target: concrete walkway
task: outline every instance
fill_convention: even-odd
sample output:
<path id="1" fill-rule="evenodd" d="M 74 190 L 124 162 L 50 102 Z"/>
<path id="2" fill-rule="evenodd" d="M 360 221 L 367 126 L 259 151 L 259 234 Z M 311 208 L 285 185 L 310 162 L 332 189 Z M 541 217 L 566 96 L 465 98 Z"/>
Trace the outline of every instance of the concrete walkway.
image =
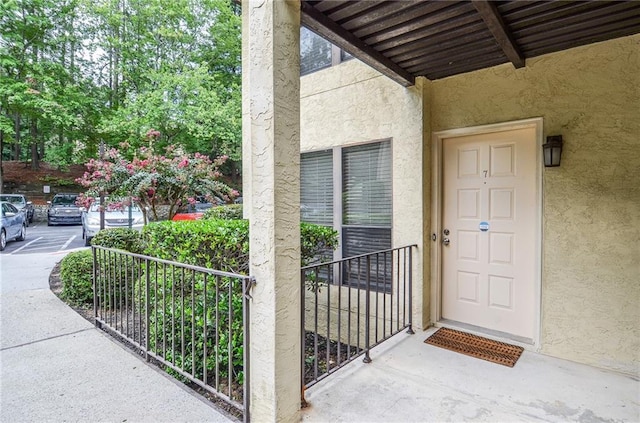
<path id="1" fill-rule="evenodd" d="M 205 400 L 165 374 L 149 365 L 93 326 L 56 297 L 49 289 L 48 280 L 52 267 L 64 257 L 59 254 L 26 254 L 14 255 L 0 254 L 0 423 L 23 422 L 233 422 Z"/>
<path id="2" fill-rule="evenodd" d="M 304 422 L 484 422 L 640 422 L 640 382 L 633 377 L 525 351 L 513 369 L 445 350 L 423 342 L 435 329 L 413 335 L 400 334 L 371 351 L 372 364 L 364 364 L 360 358 L 307 391 L 306 399 L 312 405 L 303 411 Z"/>
<path id="3" fill-rule="evenodd" d="M 432 330 L 414 335 L 400 334 L 371 351 L 372 364 L 365 364 L 359 359 L 307 391 L 306 397 L 311 405 L 300 414 L 304 422 L 457 422 L 480 421 L 503 422 L 640 422 L 640 383 L 634 378 L 526 351 L 513 369 L 451 352 L 422 343 Z M 226 422 L 233 421 L 183 385 L 149 365 L 93 326 L 49 291 L 48 278 L 52 268 L 64 256 L 59 254 L 35 254 L 13 255 L 0 254 L 0 422 Z"/>

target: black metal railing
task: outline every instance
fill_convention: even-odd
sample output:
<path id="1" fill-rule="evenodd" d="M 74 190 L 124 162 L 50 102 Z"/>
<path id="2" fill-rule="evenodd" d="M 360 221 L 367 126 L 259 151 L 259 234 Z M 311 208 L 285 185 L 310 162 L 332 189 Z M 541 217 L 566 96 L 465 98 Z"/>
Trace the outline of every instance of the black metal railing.
<path id="1" fill-rule="evenodd" d="M 94 246 L 94 313 L 96 326 L 118 337 L 143 355 L 147 361 L 154 361 L 178 379 L 191 383 L 204 390 L 242 415 L 245 421 L 249 421 L 249 291 L 254 282 L 251 277 L 168 261 L 118 250 Z"/>
<path id="2" fill-rule="evenodd" d="M 365 362 L 370 362 L 369 350 L 405 329 L 412 334 L 412 254 L 416 245 L 411 245 L 357 256 L 322 264 L 308 266 L 301 268 L 302 294 L 302 385 L 303 391 L 363 354 Z"/>

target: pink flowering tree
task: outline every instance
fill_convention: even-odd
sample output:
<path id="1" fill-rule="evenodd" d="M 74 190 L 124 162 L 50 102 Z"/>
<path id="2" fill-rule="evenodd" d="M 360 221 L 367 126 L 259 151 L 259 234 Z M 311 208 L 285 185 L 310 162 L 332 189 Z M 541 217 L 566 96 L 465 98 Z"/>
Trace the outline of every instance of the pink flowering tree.
<path id="1" fill-rule="evenodd" d="M 77 181 L 88 190 L 78 201 L 86 207 L 92 199 L 102 194 L 108 196 L 111 204 L 126 206 L 130 198 L 142 209 L 146 216 L 158 221 L 159 205 L 169 206 L 169 220 L 175 215 L 181 206 L 195 203 L 195 195 L 203 195 L 211 202 L 218 198 L 225 202 L 230 202 L 239 194 L 220 180 L 221 174 L 218 168 L 227 160 L 226 156 L 219 157 L 212 161 L 207 156 L 197 153 L 192 155 L 183 153 L 180 149 L 173 146 L 166 147 L 164 154 L 156 154 L 153 148 L 153 140 L 159 136 L 157 131 L 151 130 L 146 134 L 150 146 L 140 148 L 132 160 L 125 159 L 117 149 L 111 149 L 105 152 L 102 160 L 91 160 L 86 164 L 87 172 Z"/>

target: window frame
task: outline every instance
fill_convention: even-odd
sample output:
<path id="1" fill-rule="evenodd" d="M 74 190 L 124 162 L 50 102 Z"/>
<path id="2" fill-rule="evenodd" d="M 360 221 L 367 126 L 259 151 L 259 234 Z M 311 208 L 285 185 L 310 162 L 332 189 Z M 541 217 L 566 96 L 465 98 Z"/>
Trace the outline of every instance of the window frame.
<path id="1" fill-rule="evenodd" d="M 308 31 L 318 37 L 325 41 L 329 44 L 330 48 L 330 59 L 328 64 L 315 68 L 304 71 L 302 65 L 304 58 L 302 50 L 300 52 L 300 77 L 307 75 L 338 65 L 346 61 L 353 59 L 354 57 L 347 52 L 341 49 L 307 27 L 300 25 L 300 37 L 302 40 L 302 31 Z"/>
<path id="2" fill-rule="evenodd" d="M 367 228 L 375 230 L 388 230 L 389 245 L 381 251 L 392 248 L 393 244 L 393 169 L 393 141 L 390 137 L 384 139 L 374 140 L 357 143 L 301 152 L 301 164 L 304 159 L 303 155 L 324 152 L 331 152 L 333 159 L 332 167 L 333 183 L 333 224 L 331 227 L 338 232 L 339 244 L 333 255 L 333 260 L 340 260 L 344 258 L 345 235 L 350 229 Z M 366 225 L 348 224 L 344 223 L 344 203 L 343 199 L 345 194 L 343 190 L 344 174 L 343 162 L 344 150 L 355 147 L 367 145 L 379 144 L 388 143 L 388 148 L 385 154 L 388 154 L 389 170 L 390 217 L 388 226 L 384 225 Z M 375 280 L 371 285 L 371 290 L 375 291 L 388 293 L 391 292 L 392 287 L 383 282 L 382 286 Z M 342 281 L 345 286 L 352 285 L 345 277 L 344 269 L 342 269 L 343 275 Z M 334 277 L 331 283 L 338 279 Z M 359 283 L 355 285 L 362 288 Z M 301 200 L 303 195 L 301 191 Z"/>

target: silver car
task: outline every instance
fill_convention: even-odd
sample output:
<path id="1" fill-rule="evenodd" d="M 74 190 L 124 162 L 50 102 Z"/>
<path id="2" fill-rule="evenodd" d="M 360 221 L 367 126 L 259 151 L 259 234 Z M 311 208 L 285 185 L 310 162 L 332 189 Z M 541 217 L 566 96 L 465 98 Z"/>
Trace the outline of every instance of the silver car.
<path id="1" fill-rule="evenodd" d="M 8 241 L 12 240 L 23 241 L 26 237 L 26 215 L 8 202 L 0 202 L 1 213 L 0 246 L 0 251 L 4 250 Z"/>
<path id="2" fill-rule="evenodd" d="M 27 226 L 33 222 L 35 211 L 34 207 L 31 201 L 28 201 L 26 196 L 22 194 L 2 194 L 0 197 L 0 201 L 5 201 L 10 203 L 26 215 L 26 222 Z"/>
<path id="3" fill-rule="evenodd" d="M 58 193 L 53 197 L 52 201 L 48 202 L 49 206 L 48 211 L 47 222 L 48 226 L 64 224 L 81 224 L 81 214 L 80 207 L 75 203 L 79 194 L 67 193 Z"/>
<path id="4" fill-rule="evenodd" d="M 130 207 L 116 208 L 107 204 L 104 219 L 104 228 L 129 228 L 139 230 L 144 226 L 145 220 L 141 209 L 134 205 Z M 89 246 L 91 240 L 100 230 L 100 204 L 97 199 L 88 209 L 83 209 L 82 218 L 83 233 L 82 234 L 86 246 Z"/>

